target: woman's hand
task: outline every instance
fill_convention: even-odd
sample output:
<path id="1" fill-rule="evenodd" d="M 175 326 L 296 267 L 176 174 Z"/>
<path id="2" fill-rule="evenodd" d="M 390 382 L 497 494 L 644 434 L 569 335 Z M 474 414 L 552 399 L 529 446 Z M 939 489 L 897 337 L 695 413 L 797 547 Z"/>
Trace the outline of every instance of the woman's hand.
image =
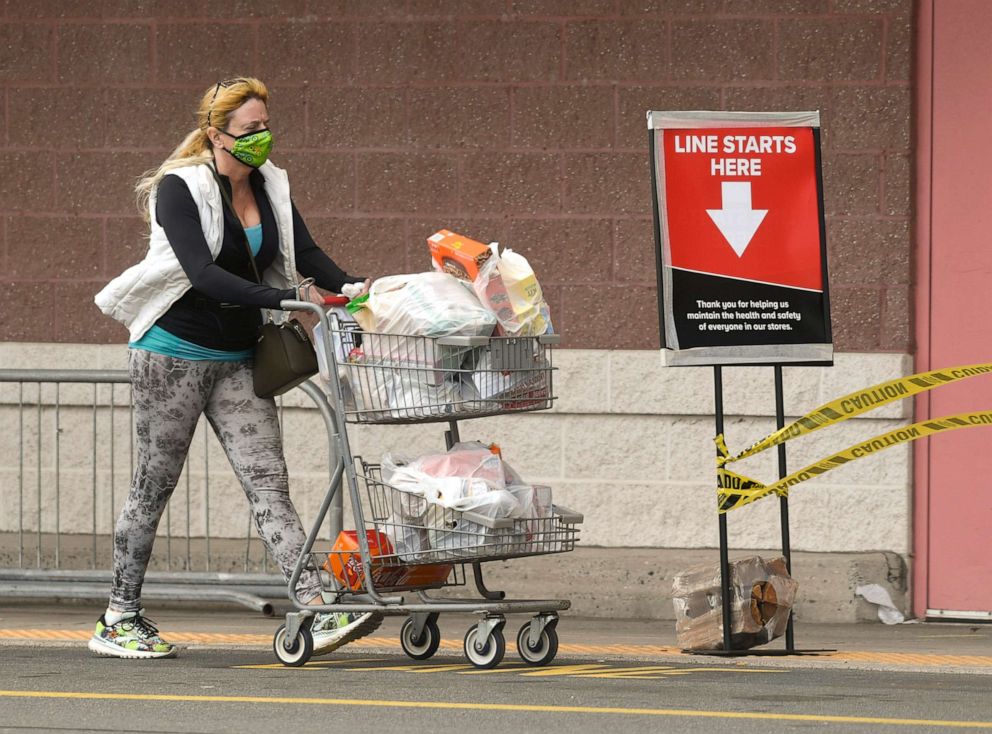
<path id="1" fill-rule="evenodd" d="M 327 310 L 324 301 L 324 294 L 315 286 L 311 284 L 307 284 L 300 288 L 299 300 L 320 306 L 322 310 Z M 301 323 L 313 339 L 312 330 L 319 321 L 319 317 L 309 311 L 298 311 L 292 316 Z"/>
<path id="2" fill-rule="evenodd" d="M 371 279 L 366 279 L 362 284 L 354 283 L 345 284 L 342 288 L 342 294 L 352 300 L 360 297 L 368 293 L 371 283 Z"/>
<path id="3" fill-rule="evenodd" d="M 315 286 L 311 286 L 304 289 L 303 298 L 304 301 L 324 307 L 324 294 L 321 292 Z"/>

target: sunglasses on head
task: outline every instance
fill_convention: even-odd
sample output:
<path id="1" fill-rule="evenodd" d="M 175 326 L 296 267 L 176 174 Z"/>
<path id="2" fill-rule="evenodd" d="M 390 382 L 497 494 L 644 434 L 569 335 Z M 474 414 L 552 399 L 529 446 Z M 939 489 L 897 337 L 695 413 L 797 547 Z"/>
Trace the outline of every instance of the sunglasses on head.
<path id="1" fill-rule="evenodd" d="M 244 78 L 236 78 L 217 82 L 208 108 L 207 127 L 211 126 L 212 109 L 221 88 L 228 88 L 236 84 L 243 82 Z"/>

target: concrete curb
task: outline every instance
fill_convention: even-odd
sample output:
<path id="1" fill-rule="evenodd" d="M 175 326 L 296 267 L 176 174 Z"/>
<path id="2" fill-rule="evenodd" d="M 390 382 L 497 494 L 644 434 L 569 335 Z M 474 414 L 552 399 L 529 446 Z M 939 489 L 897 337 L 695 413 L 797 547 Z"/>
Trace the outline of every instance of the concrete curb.
<path id="1" fill-rule="evenodd" d="M 482 564 L 487 588 L 506 591 L 508 599 L 563 598 L 573 601 L 569 614 L 590 618 L 675 620 L 671 597 L 672 581 L 675 574 L 695 566 L 718 565 L 719 557 L 717 549 L 612 548 L 579 546 L 573 552 Z M 876 583 L 888 590 L 896 606 L 905 613 L 907 606 L 907 570 L 900 556 L 890 552 L 858 553 L 823 553 L 797 552 L 793 555 L 793 576 L 800 582 L 795 611 L 797 621 L 816 623 L 878 622 L 876 608 L 854 594 L 858 585 Z M 233 553 L 220 558 L 220 570 L 240 574 L 239 564 L 244 558 Z M 755 555 L 771 558 L 781 554 L 774 550 L 733 550 L 731 559 Z M 474 589 L 469 568 L 467 588 L 450 590 L 452 596 L 469 595 Z M 48 590 L 37 598 L 50 598 L 52 591 Z M 95 597 L 103 599 L 103 585 Z M 198 555 L 194 567 L 203 567 Z"/>
<path id="2" fill-rule="evenodd" d="M 719 564 L 719 555 L 716 549 L 581 548 L 571 553 L 486 564 L 484 568 L 487 587 L 506 591 L 509 598 L 567 598 L 573 602 L 569 613 L 584 617 L 674 620 L 671 592 L 673 575 L 694 566 Z M 876 583 L 888 590 L 896 606 L 905 612 L 907 605 L 907 571 L 899 555 L 885 552 L 865 553 L 811 553 L 797 552 L 792 555 L 793 576 L 800 582 L 795 610 L 796 620 L 813 623 L 845 623 L 878 622 L 876 608 L 854 594 L 858 585 Z M 768 558 L 782 554 L 772 550 L 734 550 L 730 559 L 756 555 Z"/>

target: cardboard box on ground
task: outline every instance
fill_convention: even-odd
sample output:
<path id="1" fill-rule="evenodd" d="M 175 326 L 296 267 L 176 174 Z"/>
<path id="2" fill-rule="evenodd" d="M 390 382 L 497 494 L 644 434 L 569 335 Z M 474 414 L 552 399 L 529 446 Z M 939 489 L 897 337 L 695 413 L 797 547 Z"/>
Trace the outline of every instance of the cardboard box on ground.
<path id="1" fill-rule="evenodd" d="M 731 610 L 731 649 L 743 650 L 767 643 L 785 633 L 798 584 L 789 574 L 783 556 L 766 561 L 758 555 L 730 562 Z M 693 568 L 677 574 L 673 582 L 673 600 L 675 608 L 677 641 L 681 648 L 689 650 L 723 650 L 723 631 L 721 576 L 718 564 Z"/>

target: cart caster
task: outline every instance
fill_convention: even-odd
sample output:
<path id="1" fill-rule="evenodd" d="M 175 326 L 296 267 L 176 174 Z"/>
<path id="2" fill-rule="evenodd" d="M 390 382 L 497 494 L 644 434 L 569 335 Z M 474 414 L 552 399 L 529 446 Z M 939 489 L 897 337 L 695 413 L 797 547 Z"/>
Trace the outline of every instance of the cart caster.
<path id="1" fill-rule="evenodd" d="M 301 627 L 296 636 L 293 640 L 289 640 L 287 646 L 286 627 L 284 623 L 275 632 L 273 643 L 273 649 L 278 660 L 287 666 L 296 667 L 302 666 L 311 658 L 313 651 L 313 638 L 311 630 L 307 627 Z"/>
<path id="2" fill-rule="evenodd" d="M 400 636 L 401 647 L 406 655 L 415 660 L 427 660 L 435 654 L 440 644 L 440 631 L 434 615 L 430 615 L 426 621 L 420 634 L 419 638 L 414 639 L 414 630 L 415 624 L 412 618 L 408 617 L 402 625 Z"/>
<path id="3" fill-rule="evenodd" d="M 505 652 L 505 639 L 499 626 L 492 628 L 484 641 L 479 640 L 479 624 L 471 627 L 466 634 L 464 640 L 464 652 L 470 663 L 474 666 L 481 669 L 490 669 L 496 667 L 503 659 Z"/>
<path id="4" fill-rule="evenodd" d="M 558 649 L 558 635 L 553 625 L 547 625 L 540 631 L 540 638 L 536 646 L 531 644 L 530 637 L 532 621 L 528 621 L 520 629 L 517 635 L 516 642 L 519 656 L 527 665 L 538 666 L 548 665 L 555 657 Z"/>

